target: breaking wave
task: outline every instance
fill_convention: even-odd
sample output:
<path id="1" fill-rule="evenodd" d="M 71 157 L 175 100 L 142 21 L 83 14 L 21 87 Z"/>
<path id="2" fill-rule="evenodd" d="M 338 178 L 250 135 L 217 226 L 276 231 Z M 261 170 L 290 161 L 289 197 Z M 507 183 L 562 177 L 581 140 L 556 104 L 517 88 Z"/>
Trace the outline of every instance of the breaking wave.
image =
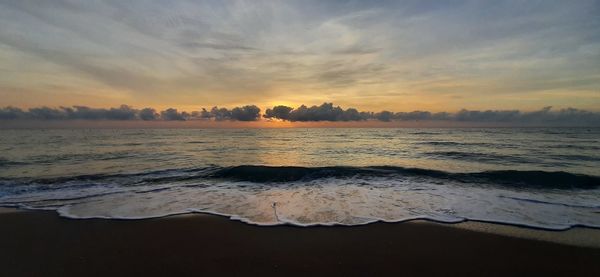
<path id="1" fill-rule="evenodd" d="M 478 172 L 470 173 L 453 173 L 435 170 L 389 166 L 351 167 L 294 167 L 290 166 L 280 167 L 245 165 L 219 169 L 209 174 L 210 177 L 227 178 L 244 181 L 259 182 L 275 182 L 305 180 L 333 177 L 370 176 L 417 176 L 434 178 L 445 180 L 459 181 L 465 183 L 487 184 L 532 187 L 566 189 L 572 188 L 589 189 L 600 186 L 600 177 L 587 175 L 564 172 L 528 171 L 511 170 Z"/>
<path id="2" fill-rule="evenodd" d="M 265 225 L 291 224 L 301 226 L 326 225 L 359 225 L 377 221 L 396 222 L 414 219 L 426 219 L 449 223 L 473 220 L 512 224 L 548 229 L 561 230 L 577 226 L 600 227 L 600 207 L 597 202 L 600 197 L 600 177 L 566 172 L 524 171 L 511 170 L 456 173 L 426 169 L 389 166 L 347 167 L 312 167 L 244 165 L 229 167 L 214 166 L 160 170 L 127 174 L 101 174 L 39 179 L 17 178 L 0 178 L 0 205 L 33 209 L 55 210 L 62 216 L 81 219 L 88 218 L 139 219 L 195 212 L 223 215 L 252 224 Z"/>

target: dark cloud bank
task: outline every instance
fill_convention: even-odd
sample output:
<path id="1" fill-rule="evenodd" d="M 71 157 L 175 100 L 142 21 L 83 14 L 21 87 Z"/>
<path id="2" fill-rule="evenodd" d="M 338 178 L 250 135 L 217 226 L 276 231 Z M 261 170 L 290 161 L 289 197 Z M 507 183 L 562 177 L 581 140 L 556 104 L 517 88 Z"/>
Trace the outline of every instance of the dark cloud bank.
<path id="1" fill-rule="evenodd" d="M 255 121 L 260 119 L 260 109 L 253 105 L 238 107 L 231 109 L 214 107 L 209 111 L 203 108 L 199 111 L 190 112 L 180 111 L 174 108 L 170 108 L 160 112 L 152 108 L 146 108 L 139 110 L 127 105 L 121 105 L 120 107 L 107 109 L 99 108 L 92 108 L 84 106 L 80 106 L 53 108 L 46 107 L 32 108 L 26 111 L 15 107 L 10 107 L 0 108 L 0 120 L 137 120 L 152 121 L 156 120 L 171 121 L 175 121 L 196 120 L 200 119 L 211 120 Z"/>
<path id="2" fill-rule="evenodd" d="M 594 112 L 572 108 L 553 110 L 550 106 L 537 111 L 525 112 L 517 110 L 491 110 L 481 111 L 464 109 L 454 113 L 442 112 L 434 113 L 426 111 L 400 112 L 383 111 L 379 112 L 371 112 L 359 111 L 353 108 L 344 109 L 331 103 L 325 103 L 319 106 L 308 107 L 304 105 L 296 108 L 285 106 L 277 106 L 267 109 L 262 116 L 267 119 L 275 119 L 296 122 L 308 122 L 325 121 L 340 122 L 373 120 L 386 122 L 395 121 L 437 121 L 501 123 L 555 125 L 584 126 L 600 126 L 600 112 Z M 133 120 L 154 121 L 159 120 L 168 121 L 203 120 L 226 121 L 258 121 L 261 117 L 261 109 L 254 105 L 248 105 L 231 109 L 215 107 L 209 110 L 203 108 L 197 111 L 187 112 L 171 108 L 161 111 L 150 108 L 136 109 L 126 105 L 115 108 L 106 109 L 81 106 L 54 108 L 42 107 L 25 110 L 13 107 L 0 108 L 0 120 Z"/>
<path id="3" fill-rule="evenodd" d="M 397 112 L 386 111 L 376 112 L 361 112 L 351 108 L 345 110 L 339 107 L 335 107 L 330 103 L 325 103 L 319 106 L 307 107 L 303 105 L 295 109 L 285 106 L 276 106 L 271 109 L 266 109 L 264 117 L 292 121 L 350 121 L 375 120 L 387 122 L 392 121 L 444 121 L 505 123 L 528 124 L 549 124 L 583 126 L 600 126 L 600 113 L 571 108 L 556 110 L 552 110 L 551 107 L 546 107 L 540 110 L 531 112 L 522 112 L 518 110 L 491 110 L 481 111 L 464 109 L 454 113 L 442 112 L 434 113 L 427 111 Z"/>

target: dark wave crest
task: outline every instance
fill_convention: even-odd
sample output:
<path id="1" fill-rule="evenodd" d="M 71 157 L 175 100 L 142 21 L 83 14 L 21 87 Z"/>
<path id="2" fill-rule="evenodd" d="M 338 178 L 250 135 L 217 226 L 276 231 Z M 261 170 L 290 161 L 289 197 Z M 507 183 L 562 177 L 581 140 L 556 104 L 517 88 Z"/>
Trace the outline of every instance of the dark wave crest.
<path id="1" fill-rule="evenodd" d="M 419 178 L 418 181 L 437 183 L 449 181 L 475 185 L 492 185 L 548 189 L 591 189 L 600 187 L 600 176 L 594 176 L 564 172 L 530 171 L 509 170 L 466 173 L 457 173 L 426 169 L 391 166 L 351 167 L 340 166 L 320 167 L 242 165 L 241 166 L 225 167 L 214 166 L 208 167 L 172 169 L 128 174 L 106 174 L 86 175 L 40 179 L 0 179 L 0 185 L 7 187 L 18 187 L 29 184 L 44 185 L 48 190 L 57 185 L 63 187 L 67 185 L 116 184 L 130 186 L 156 184 L 167 184 L 172 182 L 214 179 L 224 179 L 234 181 L 245 181 L 258 183 L 304 181 L 309 181 L 324 178 L 347 178 L 356 177 L 360 178 L 383 177 L 392 180 L 407 177 Z"/>
<path id="2" fill-rule="evenodd" d="M 260 182 L 279 182 L 305 180 L 311 180 L 320 178 L 337 177 L 368 176 L 374 177 L 381 176 L 389 177 L 400 176 L 411 176 L 451 180 L 466 183 L 479 183 L 516 186 L 546 188 L 567 189 L 573 188 L 584 189 L 590 189 L 600 186 L 600 177 L 587 175 L 564 172 L 529 171 L 508 170 L 498 171 L 488 171 L 472 173 L 455 173 L 425 169 L 388 166 L 356 167 L 300 167 L 290 166 L 280 167 L 245 165 L 219 169 L 209 175 L 214 178 L 225 178 L 243 181 Z"/>

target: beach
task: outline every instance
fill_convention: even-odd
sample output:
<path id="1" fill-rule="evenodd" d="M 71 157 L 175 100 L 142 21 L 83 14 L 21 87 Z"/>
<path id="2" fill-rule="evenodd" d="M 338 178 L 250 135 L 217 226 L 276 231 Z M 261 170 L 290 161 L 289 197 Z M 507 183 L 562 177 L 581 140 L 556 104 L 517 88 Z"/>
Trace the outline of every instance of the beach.
<path id="1" fill-rule="evenodd" d="M 600 276 L 600 177 L 597 172 L 600 158 L 597 145 L 600 129 L 553 128 L 416 129 L 331 129 L 296 129 L 164 130 L 144 129 L 122 130 L 7 130 L 0 138 L 0 196 L 0 207 L 15 207 L 0 209 L 0 276 L 343 276 L 511 276 L 515 275 Z"/>
<path id="2" fill-rule="evenodd" d="M 256 226 L 213 215 L 198 214 L 139 220 L 76 220 L 59 217 L 55 212 L 4 209 L 0 216 L 0 266 L 3 276 L 198 276 L 250 276 L 254 275 L 273 276 L 301 276 L 448 275 L 497 276 L 530 274 L 560 276 L 586 275 L 591 276 L 600 274 L 600 249 L 594 242 L 581 244 L 568 242 L 598 239 L 598 230 L 578 228 L 559 232 L 543 231 L 505 226 L 497 228 L 501 233 L 488 232 L 497 225 L 479 223 L 461 228 L 454 225 L 417 221 L 398 223 L 378 223 L 350 227 L 336 226 L 332 227 Z M 584 235 L 588 238 L 551 242 L 555 238 Z M 544 240 L 533 239 L 537 233 L 547 233 Z M 514 237 L 507 230 L 519 230 Z M 522 236 L 529 231 L 530 237 Z"/>

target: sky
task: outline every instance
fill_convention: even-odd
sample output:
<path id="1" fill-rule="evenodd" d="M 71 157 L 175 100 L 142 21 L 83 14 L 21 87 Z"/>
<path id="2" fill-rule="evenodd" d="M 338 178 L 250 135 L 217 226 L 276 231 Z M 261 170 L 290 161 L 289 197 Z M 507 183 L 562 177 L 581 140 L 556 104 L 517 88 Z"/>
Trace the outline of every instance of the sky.
<path id="1" fill-rule="evenodd" d="M 264 109 L 277 105 L 318 105 L 324 102 L 371 111 L 457 111 L 464 108 L 533 111 L 548 106 L 600 111 L 600 1 L 274 1 L 63 1 L 22 1 L 0 0 L 0 106 L 27 108 L 44 106 L 53 107 L 79 105 L 102 108 L 115 107 L 125 104 L 138 108 L 197 110 L 201 107 L 256 105 Z"/>

